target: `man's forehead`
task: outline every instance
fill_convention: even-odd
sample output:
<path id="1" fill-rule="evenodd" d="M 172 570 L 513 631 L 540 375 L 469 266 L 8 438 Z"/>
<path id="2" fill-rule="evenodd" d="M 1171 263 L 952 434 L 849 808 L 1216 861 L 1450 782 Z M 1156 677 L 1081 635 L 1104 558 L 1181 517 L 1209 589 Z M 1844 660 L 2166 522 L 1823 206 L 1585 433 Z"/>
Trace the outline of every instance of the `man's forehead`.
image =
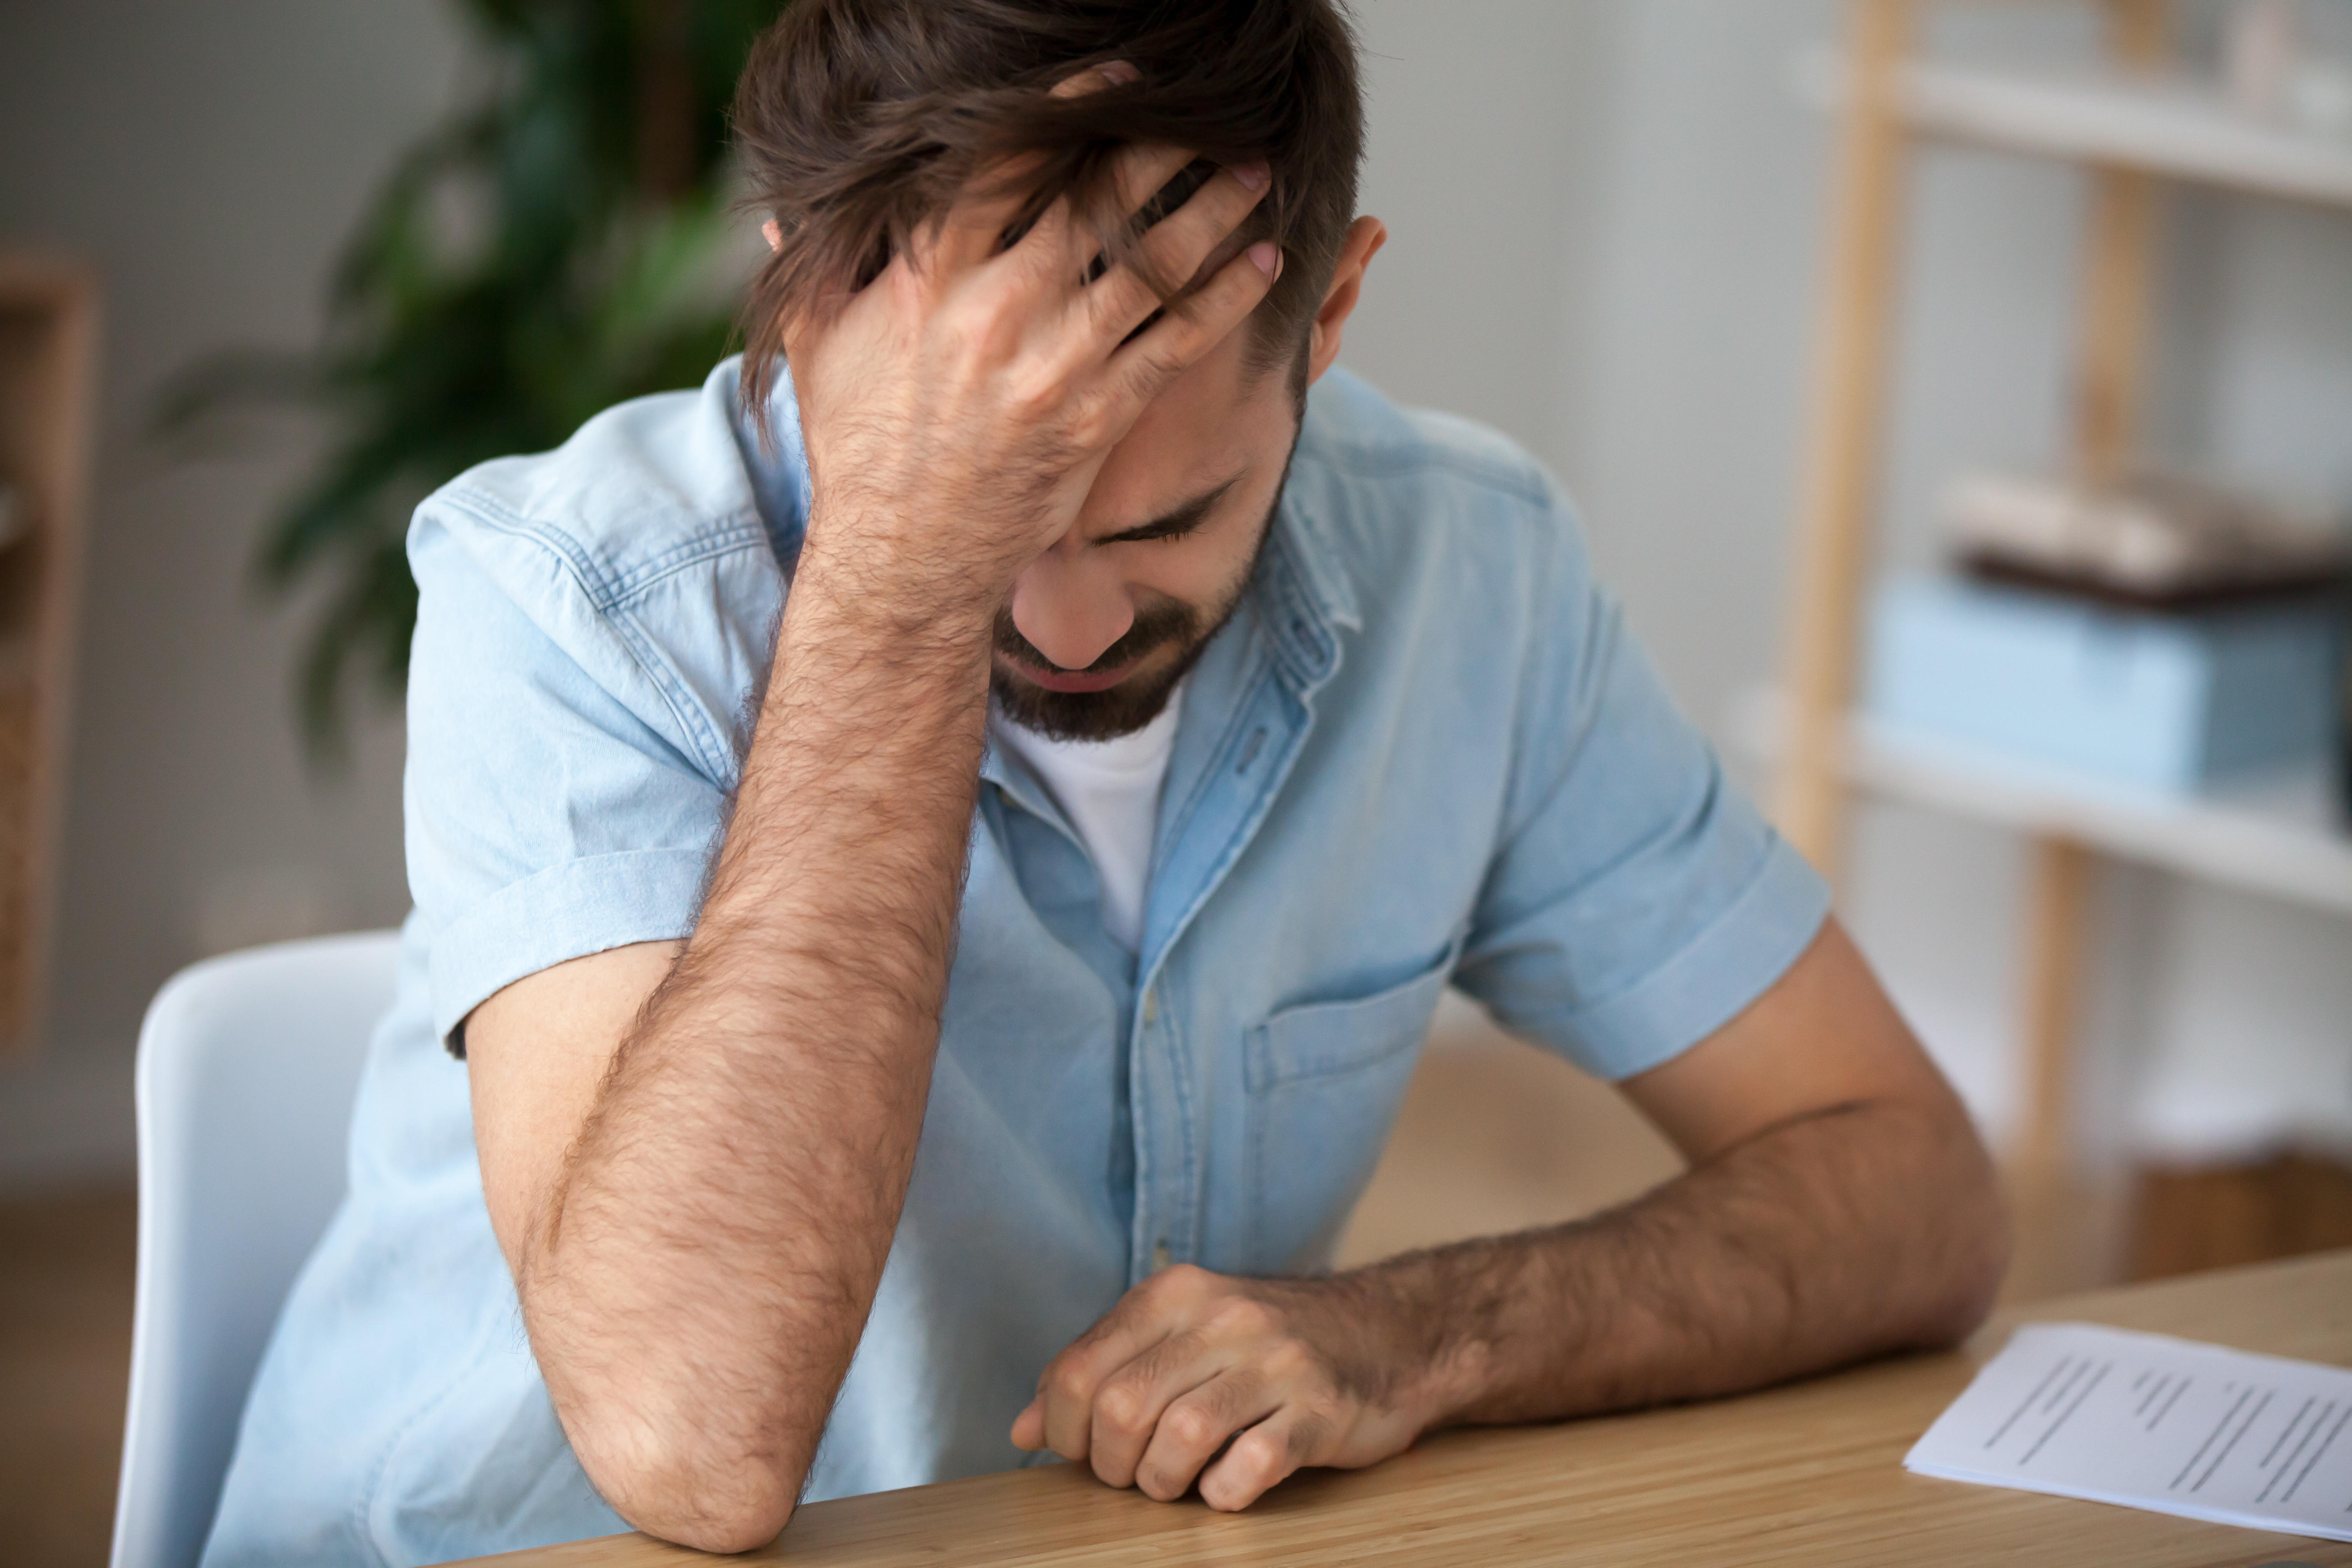
<path id="1" fill-rule="evenodd" d="M 1093 487 L 1081 521 L 1088 536 L 1106 536 L 1154 522 L 1212 492 L 1248 489 L 1249 479 L 1265 461 L 1278 464 L 1290 443 L 1296 410 L 1279 375 L 1266 374 L 1186 387 L 1181 381 L 1149 407 L 1108 458 Z"/>
<path id="2" fill-rule="evenodd" d="M 1090 493 L 1080 519 L 1081 531 L 1090 540 L 1100 540 L 1129 531 L 1173 521 L 1192 522 L 1210 513 L 1248 485 L 1255 465 L 1251 454 L 1227 450 L 1185 465 L 1157 468 L 1139 464 L 1123 469 L 1108 463 Z"/>

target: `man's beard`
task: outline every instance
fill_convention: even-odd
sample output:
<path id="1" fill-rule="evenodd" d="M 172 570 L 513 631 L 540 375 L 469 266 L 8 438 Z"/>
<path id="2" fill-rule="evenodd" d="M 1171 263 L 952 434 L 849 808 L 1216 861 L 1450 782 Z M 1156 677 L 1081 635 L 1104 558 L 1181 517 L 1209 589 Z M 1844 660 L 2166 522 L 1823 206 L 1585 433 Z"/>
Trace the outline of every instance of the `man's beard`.
<path id="1" fill-rule="evenodd" d="M 1007 674 L 1002 665 L 992 664 L 991 690 L 1006 717 L 1024 729 L 1061 742 L 1098 742 L 1138 731 L 1161 714 L 1178 683 L 1189 673 L 1238 607 L 1269 538 L 1280 494 L 1278 487 L 1248 564 L 1212 612 L 1175 599 L 1162 599 L 1139 611 L 1129 630 L 1089 666 L 1085 674 L 1117 669 L 1171 646 L 1181 650 L 1166 669 L 1094 692 L 1058 692 Z M 1019 633 L 1007 605 L 999 609 L 994 625 L 993 649 L 1018 668 L 1058 668 Z"/>

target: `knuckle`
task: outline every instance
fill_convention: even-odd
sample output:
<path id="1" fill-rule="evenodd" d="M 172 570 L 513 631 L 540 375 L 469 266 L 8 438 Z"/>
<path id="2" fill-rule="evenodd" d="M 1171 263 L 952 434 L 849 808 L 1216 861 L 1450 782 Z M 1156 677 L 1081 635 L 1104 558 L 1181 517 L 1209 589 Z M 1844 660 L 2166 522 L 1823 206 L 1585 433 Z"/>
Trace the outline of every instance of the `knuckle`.
<path id="1" fill-rule="evenodd" d="M 1244 1368 L 1228 1373 L 1200 1391 L 1198 1395 L 1204 1408 L 1216 1415 L 1228 1426 L 1255 1399 L 1264 1382 L 1257 1374 Z"/>
<path id="2" fill-rule="evenodd" d="M 1170 219 L 1143 237 L 1136 247 L 1142 268 L 1171 285 L 1181 283 L 1190 276 L 1213 242 L 1213 237 L 1181 216 Z"/>
<path id="3" fill-rule="evenodd" d="M 1235 1479 L 1246 1483 L 1252 1490 L 1260 1489 L 1277 1478 L 1288 1451 L 1262 1427 L 1258 1427 L 1246 1434 L 1233 1446 L 1225 1462 L 1235 1471 Z"/>
<path id="4" fill-rule="evenodd" d="M 1066 427 L 1066 438 L 1075 448 L 1081 451 L 1092 451 L 1112 444 L 1115 427 L 1114 415 L 1107 401 L 1099 397 L 1088 397 L 1070 412 Z"/>
<path id="5" fill-rule="evenodd" d="M 1144 400 L 1135 396 L 1135 389 L 1118 376 L 1107 376 L 1094 382 L 1074 396 L 1061 421 L 1063 437 L 1074 452 L 1094 452 L 1114 445 L 1129 432 Z M 1132 1299 L 1134 1305 L 1129 1322 L 1140 1319 L 1146 1321 L 1183 1321 L 1191 1312 L 1191 1301 L 1187 1292 L 1147 1281 Z"/>
<path id="6" fill-rule="evenodd" d="M 1139 1383 L 1148 1384 L 1179 1370 L 1198 1353 L 1200 1347 L 1197 1336 L 1189 1331 L 1165 1338 L 1139 1354 L 1123 1372 Z"/>
<path id="7" fill-rule="evenodd" d="M 1175 299 L 1163 307 L 1149 336 L 1137 341 L 1148 350 L 1145 356 L 1164 373 L 1180 370 L 1199 349 L 1206 345 L 1207 335 L 1201 311 L 1202 294 L 1197 289 Z"/>
<path id="8" fill-rule="evenodd" d="M 986 362 L 994 328 L 989 313 L 966 310 L 950 310 L 940 312 L 932 329 L 940 353 L 950 365 L 963 368 Z"/>
<path id="9" fill-rule="evenodd" d="M 1186 1300 L 1196 1298 L 1205 1292 L 1216 1277 L 1208 1270 L 1190 1262 L 1179 1262 L 1171 1265 L 1152 1277 L 1152 1282 L 1163 1292 Z"/>
<path id="10" fill-rule="evenodd" d="M 1248 1297 L 1237 1296 L 1220 1302 L 1210 1316 L 1210 1325 L 1220 1335 L 1225 1337 L 1253 1339 L 1266 1335 L 1275 1326 L 1274 1313 L 1263 1304 Z"/>
<path id="11" fill-rule="evenodd" d="M 894 312 L 910 317 L 927 308 L 933 298 L 935 279 L 930 269 L 902 257 L 893 261 L 880 276 L 880 281 L 887 292 L 887 300 Z"/>
<path id="12" fill-rule="evenodd" d="M 1130 274 L 1123 271 L 1112 274 L 1088 289 L 1087 302 L 1090 329 L 1099 337 L 1114 342 L 1125 338 L 1135 323 L 1160 307 L 1159 297 Z"/>
<path id="13" fill-rule="evenodd" d="M 1199 342 L 1200 333 L 1189 318 L 1171 314 L 1146 339 L 1139 340 L 1133 357 L 1134 376 L 1145 385 L 1155 388 L 1175 378 L 1186 369 Z"/>
<path id="14" fill-rule="evenodd" d="M 1162 1424 L 1171 1439 L 1188 1450 L 1197 1449 L 1215 1440 L 1218 1434 L 1218 1422 L 1213 1413 L 1200 1404 L 1188 1401 L 1172 1409 L 1164 1419 Z"/>
<path id="15" fill-rule="evenodd" d="M 1075 1404 L 1084 1404 L 1092 1392 L 1091 1380 L 1083 1365 L 1076 1361 L 1059 1363 L 1049 1370 L 1046 1380 L 1047 1390 L 1052 1396 Z"/>
<path id="16" fill-rule="evenodd" d="M 1295 1382 L 1316 1370 L 1317 1362 L 1303 1344 L 1295 1339 L 1285 1337 L 1278 1340 L 1265 1354 L 1263 1363 L 1268 1375 L 1280 1382 Z"/>
<path id="17" fill-rule="evenodd" d="M 1099 1394 L 1096 1403 L 1095 1413 L 1097 1421 L 1122 1434 L 1133 1434 L 1141 1428 L 1148 1408 L 1143 1392 L 1130 1384 L 1117 1381 Z"/>
<path id="18" fill-rule="evenodd" d="M 963 363 L 973 366 L 995 366 L 1014 361 L 1025 335 L 1022 313 L 1015 300 L 983 295 L 950 313 L 950 341 Z"/>
<path id="19" fill-rule="evenodd" d="M 1213 1508 L 1231 1512 L 1246 1507 L 1286 1474 L 1279 1447 L 1260 1428 L 1255 1428 L 1238 1439 L 1201 1482 L 1202 1497 Z"/>
<path id="20" fill-rule="evenodd" d="M 1058 369 L 1036 363 L 1025 363 L 1008 372 L 1002 388 L 1006 401 L 1016 414 L 1028 418 L 1036 418 L 1048 414 L 1062 403 L 1065 393 L 1065 379 Z"/>

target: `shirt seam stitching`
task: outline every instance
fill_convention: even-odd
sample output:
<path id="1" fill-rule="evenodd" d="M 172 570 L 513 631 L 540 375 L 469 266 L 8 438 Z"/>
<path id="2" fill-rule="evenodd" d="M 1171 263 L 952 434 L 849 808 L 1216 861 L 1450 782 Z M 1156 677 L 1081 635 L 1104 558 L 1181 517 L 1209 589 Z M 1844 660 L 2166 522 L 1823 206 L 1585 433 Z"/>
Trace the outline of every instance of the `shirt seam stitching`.
<path id="1" fill-rule="evenodd" d="M 1539 1017 L 1565 1033 L 1573 1034 L 1596 1015 L 1622 1006 L 1692 954 L 1717 942 L 1729 921 L 1738 916 L 1776 872 L 1787 842 L 1775 834 L 1768 834 L 1752 870 L 1704 926 L 1635 978 L 1602 994 L 1565 1009 L 1537 1008 L 1513 1014 L 1516 1018 Z M 1684 1042 L 1675 1050 L 1686 1049 L 1696 1040 Z M 1748 999 L 1751 1002 L 1763 994 L 1759 991 Z M 1817 935 L 1819 921 L 1812 929 Z"/>
<path id="2" fill-rule="evenodd" d="M 610 578 L 575 537 L 541 521 L 526 517 L 476 491 L 446 498 L 450 504 L 471 514 L 480 524 L 538 546 L 564 567 L 591 607 L 610 626 L 635 668 L 660 696 L 712 781 L 726 779 L 733 771 L 732 752 L 721 747 L 709 716 L 679 680 L 630 608 L 654 584 L 698 564 L 744 552 L 766 542 L 764 525 L 735 523 L 720 532 L 699 534 L 656 558 L 625 581 Z"/>
<path id="3" fill-rule="evenodd" d="M 522 513 L 482 491 L 457 491 L 443 496 L 445 503 L 469 514 L 485 526 L 532 541 L 567 564 L 589 604 L 601 613 L 614 614 L 656 584 L 695 565 L 772 544 L 756 509 L 748 508 L 721 519 L 638 564 L 626 576 L 614 574 L 601 557 L 572 532 L 543 519 Z"/>

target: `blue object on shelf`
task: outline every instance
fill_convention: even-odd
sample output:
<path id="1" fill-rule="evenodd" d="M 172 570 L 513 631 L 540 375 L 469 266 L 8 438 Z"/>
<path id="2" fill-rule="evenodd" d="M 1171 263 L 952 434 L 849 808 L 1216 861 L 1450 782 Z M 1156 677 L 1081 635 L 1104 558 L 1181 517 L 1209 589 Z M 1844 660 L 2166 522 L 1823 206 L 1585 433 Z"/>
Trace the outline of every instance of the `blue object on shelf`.
<path id="1" fill-rule="evenodd" d="M 2191 791 L 2231 773 L 2325 755 L 2334 744 L 2341 628 L 2332 607 L 2311 602 L 2188 614 L 2118 609 L 2037 592 L 1949 579 L 1897 580 L 1881 590 L 1874 608 L 1866 706 L 1874 719 L 1890 727 L 2011 752 L 2023 760 L 2086 772 L 2120 783 L 2159 790 Z"/>

